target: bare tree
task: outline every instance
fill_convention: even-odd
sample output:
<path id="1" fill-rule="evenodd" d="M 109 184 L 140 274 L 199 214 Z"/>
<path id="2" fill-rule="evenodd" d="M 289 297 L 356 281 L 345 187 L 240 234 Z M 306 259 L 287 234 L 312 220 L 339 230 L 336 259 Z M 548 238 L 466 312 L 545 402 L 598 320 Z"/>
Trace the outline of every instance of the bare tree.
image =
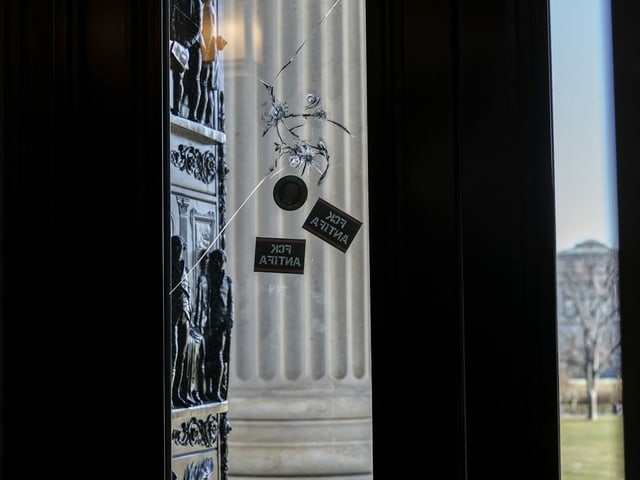
<path id="1" fill-rule="evenodd" d="M 594 420 L 598 418 L 598 385 L 601 374 L 608 368 L 615 366 L 619 358 L 620 330 L 618 287 L 618 259 L 617 250 L 595 241 L 586 241 L 569 250 L 559 253 L 557 259 L 558 314 L 559 330 L 559 358 L 561 365 L 570 375 L 583 376 L 586 382 L 588 405 L 588 418 Z"/>

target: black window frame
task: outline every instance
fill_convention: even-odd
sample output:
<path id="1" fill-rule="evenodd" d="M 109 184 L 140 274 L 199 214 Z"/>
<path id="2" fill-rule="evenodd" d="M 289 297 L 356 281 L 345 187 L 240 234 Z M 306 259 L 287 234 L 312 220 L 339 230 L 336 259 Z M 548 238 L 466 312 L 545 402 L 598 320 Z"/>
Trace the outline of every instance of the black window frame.
<path id="1" fill-rule="evenodd" d="M 555 337 L 554 229 L 551 160 L 548 13 L 546 2 L 523 0 L 478 3 L 474 0 L 411 2 L 367 0 L 367 76 L 369 128 L 372 348 L 374 475 L 424 473 L 435 478 L 559 478 Z M 162 166 L 168 135 L 165 104 L 167 79 L 163 55 L 167 1 L 49 2 L 14 0 L 3 3 L 2 78 L 3 274 L 2 462 L 4 471 L 21 471 L 37 457 L 43 469 L 77 469 L 87 457 L 106 477 L 168 478 L 167 403 L 162 404 L 166 379 L 165 331 L 158 321 L 165 313 L 164 210 L 167 175 Z M 632 2 L 612 0 L 623 365 L 638 366 L 640 302 L 634 283 L 640 276 L 640 224 L 635 207 L 640 204 L 640 143 L 635 132 L 640 121 L 638 30 L 640 7 Z M 638 376 L 627 373 L 624 380 L 625 469 L 627 478 L 640 478 L 637 452 L 640 428 Z M 524 375 L 531 383 L 514 381 L 515 374 Z"/>

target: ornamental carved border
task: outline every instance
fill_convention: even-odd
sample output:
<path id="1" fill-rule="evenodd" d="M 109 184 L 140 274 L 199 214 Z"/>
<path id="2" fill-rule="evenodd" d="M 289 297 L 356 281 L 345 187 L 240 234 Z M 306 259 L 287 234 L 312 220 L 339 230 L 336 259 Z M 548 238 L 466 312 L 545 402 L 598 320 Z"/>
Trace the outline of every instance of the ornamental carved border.
<path id="1" fill-rule="evenodd" d="M 170 161 L 172 165 L 201 181 L 206 184 L 212 183 L 217 174 L 217 163 L 216 155 L 213 150 L 208 150 L 202 151 L 193 146 L 180 144 L 176 150 L 171 150 L 170 155 Z"/>
<path id="2" fill-rule="evenodd" d="M 213 414 L 209 414 L 205 420 L 198 419 L 193 417 L 187 422 L 181 423 L 181 429 L 175 429 L 172 431 L 171 438 L 176 445 L 187 446 L 195 446 L 214 447 L 217 440 L 219 430 L 217 417 Z"/>

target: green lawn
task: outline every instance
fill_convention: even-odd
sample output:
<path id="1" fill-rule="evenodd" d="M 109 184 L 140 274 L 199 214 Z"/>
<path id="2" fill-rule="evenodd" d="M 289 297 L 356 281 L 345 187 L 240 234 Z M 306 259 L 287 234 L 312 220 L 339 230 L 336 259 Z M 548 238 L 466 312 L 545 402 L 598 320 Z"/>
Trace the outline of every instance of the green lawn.
<path id="1" fill-rule="evenodd" d="M 590 421 L 585 418 L 578 418 L 562 417 L 560 422 L 561 462 L 562 480 L 624 480 L 623 443 L 623 431 L 622 416 L 601 416 L 597 421 Z"/>

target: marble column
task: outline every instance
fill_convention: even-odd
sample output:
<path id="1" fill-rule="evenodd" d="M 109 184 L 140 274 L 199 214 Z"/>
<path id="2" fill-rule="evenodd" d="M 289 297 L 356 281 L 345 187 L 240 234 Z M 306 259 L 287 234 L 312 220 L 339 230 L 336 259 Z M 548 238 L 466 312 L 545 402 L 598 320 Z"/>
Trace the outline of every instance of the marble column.
<path id="1" fill-rule="evenodd" d="M 235 319 L 232 336 L 228 416 L 233 429 L 229 439 L 229 475 L 230 479 L 324 478 L 357 480 L 372 479 L 372 445 L 367 165 L 365 16 L 363 0 L 279 0 L 225 0 L 223 21 L 224 35 L 229 42 L 224 53 L 227 159 L 229 166 L 227 206 L 227 267 L 234 282 Z M 323 182 L 317 185 L 321 174 L 310 166 L 304 171 L 289 164 L 288 154 L 279 158 L 275 146 L 281 142 L 274 128 L 267 129 L 264 116 L 274 104 L 287 107 L 288 114 L 303 114 L 308 93 L 319 98 L 327 120 L 292 117 L 287 120 L 301 140 L 313 145 L 324 142 L 331 164 Z M 301 227 L 319 197 L 363 223 L 346 251 L 342 251 Z M 256 237 L 304 239 L 306 247 L 304 274 L 291 274 L 253 271 Z M 298 175 L 308 187 L 308 200 L 297 210 L 282 210 L 273 199 L 273 186 L 284 175 Z M 273 98 L 265 84 L 273 87 Z"/>

